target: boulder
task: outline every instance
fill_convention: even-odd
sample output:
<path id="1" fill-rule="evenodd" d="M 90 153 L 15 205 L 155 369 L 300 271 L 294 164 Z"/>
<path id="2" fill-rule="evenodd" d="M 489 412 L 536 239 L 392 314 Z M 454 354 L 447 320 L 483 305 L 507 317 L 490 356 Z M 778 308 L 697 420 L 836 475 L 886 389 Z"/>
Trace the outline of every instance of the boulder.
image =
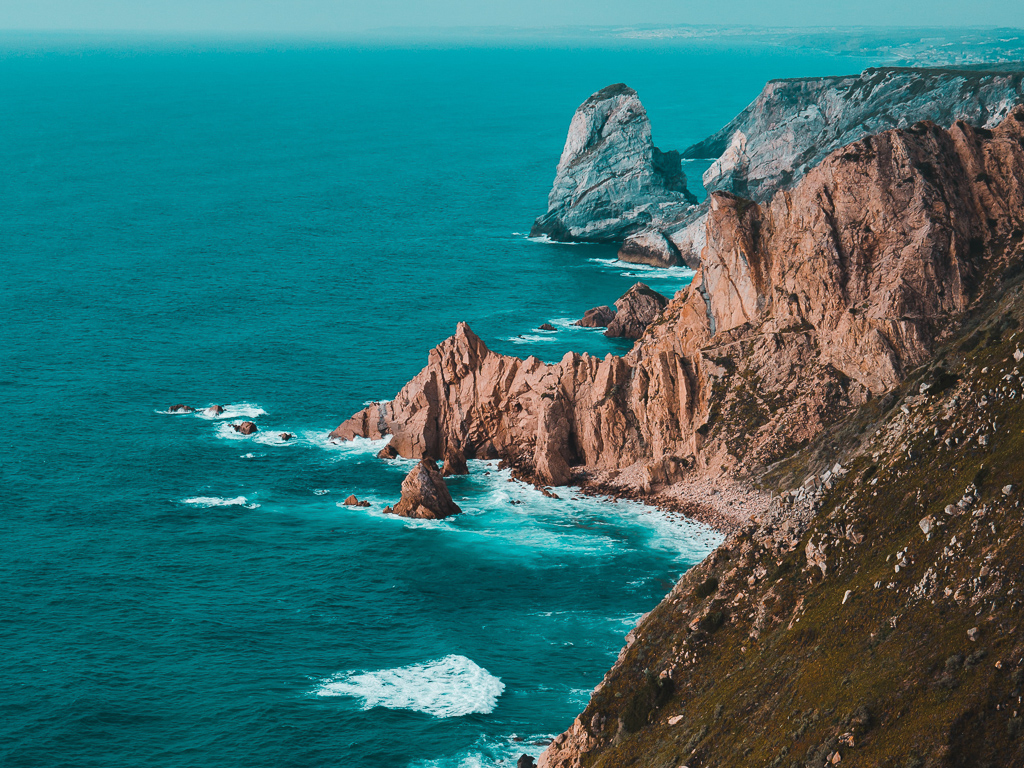
<path id="1" fill-rule="evenodd" d="M 284 432 L 280 433 L 280 437 L 281 441 L 286 442 L 294 438 L 294 436 L 292 433 Z"/>
<path id="2" fill-rule="evenodd" d="M 346 506 L 351 506 L 362 507 L 366 508 L 371 506 L 369 501 L 359 500 L 355 495 L 351 495 L 345 499 L 343 503 Z"/>
<path id="3" fill-rule="evenodd" d="M 225 409 L 219 405 L 214 405 L 207 408 L 203 411 L 203 415 L 209 417 L 215 417 L 223 414 Z"/>
<path id="4" fill-rule="evenodd" d="M 538 330 L 545 331 L 554 331 L 557 329 L 549 323 L 544 323 L 539 326 Z"/>
<path id="5" fill-rule="evenodd" d="M 658 267 L 670 267 L 679 266 L 684 263 L 683 257 L 675 244 L 659 231 L 651 230 L 628 237 L 618 251 L 618 257 L 620 261 L 643 264 Z"/>
<path id="6" fill-rule="evenodd" d="M 395 506 L 391 513 L 402 516 L 421 519 L 443 519 L 461 512 L 460 508 L 453 501 L 437 464 L 431 458 L 423 458 L 409 473 L 403 482 L 401 499 Z"/>
<path id="7" fill-rule="evenodd" d="M 171 406 L 168 410 L 169 413 L 192 413 L 196 410 L 189 406 L 182 404 L 177 404 Z"/>
<path id="8" fill-rule="evenodd" d="M 590 328 L 607 327 L 614 318 L 616 312 L 606 305 L 602 305 L 588 310 L 584 313 L 584 317 L 573 324 L 577 326 Z"/>
<path id="9" fill-rule="evenodd" d="M 560 241 L 617 242 L 665 217 L 671 218 L 693 206 L 695 199 L 688 191 L 678 152 L 662 152 L 652 144 L 650 121 L 635 91 L 622 83 L 605 88 L 589 97 L 576 111 L 572 119 L 549 198 L 547 212 L 534 223 L 530 236 L 544 235 Z"/>
<path id="10" fill-rule="evenodd" d="M 256 433 L 258 429 L 254 422 L 250 421 L 244 421 L 238 424 L 231 424 L 232 428 L 237 432 L 243 435 L 251 435 Z"/>
<path id="11" fill-rule="evenodd" d="M 517 759 L 516 768 L 536 768 L 536 764 L 535 760 L 531 755 L 523 754 Z"/>
<path id="12" fill-rule="evenodd" d="M 620 337 L 630 339 L 638 339 L 652 322 L 657 318 L 668 303 L 668 299 L 650 288 L 645 283 L 637 283 L 615 303 L 617 310 L 605 333 L 609 337 Z"/>
<path id="13" fill-rule="evenodd" d="M 397 458 L 399 455 L 398 451 L 390 443 L 384 446 L 377 454 L 377 458 L 388 460 Z"/>

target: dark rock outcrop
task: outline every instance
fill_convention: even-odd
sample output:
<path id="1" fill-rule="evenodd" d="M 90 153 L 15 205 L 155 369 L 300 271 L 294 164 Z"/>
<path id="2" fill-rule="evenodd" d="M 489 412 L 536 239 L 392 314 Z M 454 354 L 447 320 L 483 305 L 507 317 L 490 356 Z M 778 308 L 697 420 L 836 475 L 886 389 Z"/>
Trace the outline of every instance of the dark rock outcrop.
<path id="1" fill-rule="evenodd" d="M 429 458 L 423 458 L 409 473 L 402 484 L 402 497 L 390 513 L 406 517 L 422 519 L 443 519 L 462 512 L 452 499 L 442 475 L 435 462 Z"/>
<path id="2" fill-rule="evenodd" d="M 345 499 L 343 503 L 346 506 L 353 506 L 367 508 L 371 506 L 369 501 L 359 500 L 355 495 L 351 495 Z"/>
<path id="3" fill-rule="evenodd" d="M 584 313 L 584 317 L 574 323 L 575 326 L 591 328 L 606 327 L 611 323 L 615 316 L 615 311 L 605 304 L 588 310 Z"/>
<path id="4" fill-rule="evenodd" d="M 234 430 L 240 434 L 248 436 L 256 433 L 258 429 L 255 423 L 251 421 L 244 421 L 240 423 L 231 425 Z"/>
<path id="5" fill-rule="evenodd" d="M 224 408 L 219 405 L 208 406 L 203 412 L 203 415 L 209 417 L 214 417 L 222 415 L 224 412 Z"/>
<path id="6" fill-rule="evenodd" d="M 634 340 L 642 336 L 647 327 L 658 318 L 668 302 L 667 298 L 653 290 L 643 283 L 637 283 L 615 303 L 617 310 L 604 335 L 610 337 L 620 337 Z"/>
<path id="7" fill-rule="evenodd" d="M 292 433 L 284 432 L 279 435 L 282 442 L 286 442 L 291 440 L 295 437 Z"/>
<path id="8" fill-rule="evenodd" d="M 557 330 L 554 326 L 549 323 L 542 323 L 538 328 L 538 330 L 551 332 Z"/>
<path id="9" fill-rule="evenodd" d="M 176 414 L 181 413 L 183 414 L 194 413 L 195 409 L 187 405 L 183 404 L 176 404 L 171 406 L 168 410 L 169 413 Z"/>
<path id="10" fill-rule="evenodd" d="M 653 145 L 648 117 L 635 91 L 623 84 L 616 84 L 595 93 L 578 108 L 571 122 L 548 202 L 548 211 L 534 223 L 530 236 L 547 235 L 556 241 L 616 242 L 692 206 L 696 200 L 687 190 L 678 152 L 662 152 Z"/>

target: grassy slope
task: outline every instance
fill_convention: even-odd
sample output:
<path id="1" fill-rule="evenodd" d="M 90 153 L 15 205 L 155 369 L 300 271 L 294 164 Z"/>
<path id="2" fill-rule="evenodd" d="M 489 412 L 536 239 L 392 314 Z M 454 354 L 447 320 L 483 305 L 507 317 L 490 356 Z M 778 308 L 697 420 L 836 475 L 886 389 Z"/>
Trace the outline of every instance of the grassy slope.
<path id="1" fill-rule="evenodd" d="M 799 540 L 764 526 L 749 529 L 692 571 L 634 633 L 638 635 L 581 716 L 605 746 L 584 755 L 584 766 L 676 768 L 680 766 L 822 766 L 839 751 L 842 766 L 1024 766 L 1024 649 L 1019 630 L 1024 617 L 1021 487 L 1024 483 L 1024 380 L 1012 373 L 1024 369 L 1012 356 L 1019 343 L 1024 349 L 1024 298 L 1020 284 L 1005 286 L 1003 296 L 929 366 L 916 371 L 893 397 L 862 407 L 848 421 L 764 478 L 778 490 L 794 487 L 812 465 L 843 460 L 849 472 L 820 499 L 820 508 Z M 826 543 L 827 575 L 808 565 L 806 546 Z M 953 516 L 944 513 L 976 481 L 978 500 Z M 929 514 L 939 525 L 927 539 L 918 522 Z M 980 430 L 989 437 L 987 446 L 965 436 Z M 848 455 L 830 454 L 840 434 Z M 922 398 L 918 387 L 930 381 L 933 389 Z"/>

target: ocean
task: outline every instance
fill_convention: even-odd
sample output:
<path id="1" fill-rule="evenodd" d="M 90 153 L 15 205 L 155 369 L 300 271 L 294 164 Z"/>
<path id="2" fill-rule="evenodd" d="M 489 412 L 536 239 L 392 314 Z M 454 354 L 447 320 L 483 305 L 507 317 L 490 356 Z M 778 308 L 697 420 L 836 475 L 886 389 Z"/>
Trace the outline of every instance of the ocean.
<path id="1" fill-rule="evenodd" d="M 682 149 L 724 125 L 772 78 L 858 72 L 873 61 L 819 51 L 745 44 L 542 47 L 396 47 L 231 41 L 79 40 L 0 38 L 0 308 L 0 399 L 7 415 L 1 440 L 0 763 L 6 766 L 344 766 L 348 768 L 509 766 L 568 727 L 622 647 L 624 635 L 721 537 L 705 527 L 632 503 L 586 498 L 562 488 L 554 501 L 482 461 L 450 486 L 465 514 L 440 523 L 384 517 L 411 463 L 377 461 L 378 442 L 329 445 L 326 433 L 370 400 L 389 398 L 426 363 L 427 352 L 465 320 L 495 351 L 555 361 L 568 350 L 623 354 L 629 345 L 571 325 L 588 307 L 611 303 L 639 279 L 670 296 L 692 278 L 686 269 L 661 271 L 618 263 L 613 247 L 535 242 L 525 236 L 545 202 L 572 110 L 592 92 L 620 80 L 639 90 L 661 149 Z M 168 414 L 175 403 L 227 406 L 222 418 Z M 261 431 L 243 438 L 226 425 L 251 417 Z M 352 493 L 371 502 L 369 509 L 338 506 Z M 708 164 L 687 163 L 691 190 Z"/>

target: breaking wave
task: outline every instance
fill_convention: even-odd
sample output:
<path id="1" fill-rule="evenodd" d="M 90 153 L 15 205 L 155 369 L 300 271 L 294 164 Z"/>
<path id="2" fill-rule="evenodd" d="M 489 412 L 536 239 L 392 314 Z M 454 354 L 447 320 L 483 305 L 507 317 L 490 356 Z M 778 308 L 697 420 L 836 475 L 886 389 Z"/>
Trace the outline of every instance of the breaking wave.
<path id="1" fill-rule="evenodd" d="M 344 696 L 361 699 L 364 710 L 378 707 L 419 711 L 440 718 L 457 717 L 475 713 L 486 714 L 492 712 L 505 687 L 501 680 L 466 657 L 458 655 L 450 655 L 433 661 L 409 665 L 403 667 L 366 672 L 349 672 L 336 674 L 322 681 L 315 693 L 319 697 Z"/>

